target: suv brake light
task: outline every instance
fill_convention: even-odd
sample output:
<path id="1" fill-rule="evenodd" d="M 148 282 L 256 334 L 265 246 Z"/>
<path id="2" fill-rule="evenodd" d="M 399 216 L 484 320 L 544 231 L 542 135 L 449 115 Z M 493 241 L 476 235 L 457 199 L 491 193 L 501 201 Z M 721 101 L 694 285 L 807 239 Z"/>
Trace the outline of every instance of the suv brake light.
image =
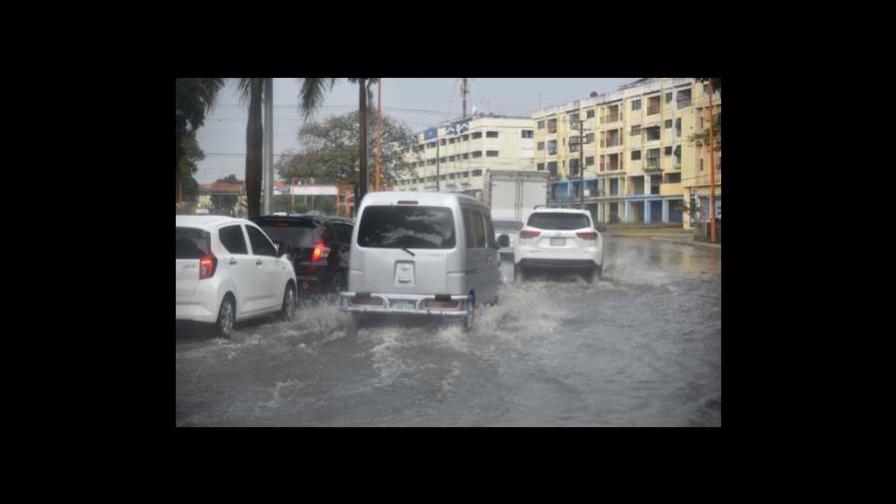
<path id="1" fill-rule="evenodd" d="M 587 232 L 577 232 L 576 234 L 579 238 L 587 240 L 595 240 L 599 234 L 595 231 L 589 231 Z"/>
<path id="2" fill-rule="evenodd" d="M 324 241 L 322 240 L 315 243 L 311 258 L 311 262 L 316 262 L 328 258 L 331 248 L 327 247 Z"/>
<path id="3" fill-rule="evenodd" d="M 539 236 L 541 232 L 537 231 L 524 230 L 520 231 L 519 236 L 522 239 L 533 238 Z"/>
<path id="4" fill-rule="evenodd" d="M 209 253 L 202 256 L 200 259 L 199 278 L 200 280 L 212 277 L 216 271 L 217 259 L 214 255 Z"/>

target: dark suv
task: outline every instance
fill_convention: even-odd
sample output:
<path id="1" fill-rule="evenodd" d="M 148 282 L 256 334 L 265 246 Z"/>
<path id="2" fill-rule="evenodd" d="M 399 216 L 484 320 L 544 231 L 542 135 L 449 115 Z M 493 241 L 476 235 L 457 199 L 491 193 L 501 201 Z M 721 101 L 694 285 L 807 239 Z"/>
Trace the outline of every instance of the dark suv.
<path id="1" fill-rule="evenodd" d="M 353 227 L 352 221 L 341 217 L 320 215 L 291 214 L 273 214 L 252 219 L 280 247 L 280 251 L 286 251 L 293 265 L 301 297 L 318 294 L 336 294 L 347 289 L 351 235 Z"/>

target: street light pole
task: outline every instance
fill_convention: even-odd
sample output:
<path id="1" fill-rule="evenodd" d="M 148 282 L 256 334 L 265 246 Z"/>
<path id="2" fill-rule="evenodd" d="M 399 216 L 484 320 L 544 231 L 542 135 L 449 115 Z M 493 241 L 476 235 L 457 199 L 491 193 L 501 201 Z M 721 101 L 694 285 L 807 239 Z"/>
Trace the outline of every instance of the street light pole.
<path id="1" fill-rule="evenodd" d="M 584 209 L 584 189 L 585 191 L 584 182 L 584 162 L 583 151 L 584 139 L 583 135 L 584 129 L 584 123 L 580 118 L 579 123 L 579 138 L 580 162 L 579 166 L 580 176 L 580 209 Z"/>
<path id="2" fill-rule="evenodd" d="M 709 88 L 710 132 L 709 136 L 710 140 L 709 144 L 710 154 L 710 210 L 711 222 L 710 239 L 714 244 L 717 240 L 716 231 L 716 216 L 715 193 L 715 183 L 714 146 L 714 129 L 712 97 L 713 93 L 712 82 L 712 78 L 709 78 Z"/>

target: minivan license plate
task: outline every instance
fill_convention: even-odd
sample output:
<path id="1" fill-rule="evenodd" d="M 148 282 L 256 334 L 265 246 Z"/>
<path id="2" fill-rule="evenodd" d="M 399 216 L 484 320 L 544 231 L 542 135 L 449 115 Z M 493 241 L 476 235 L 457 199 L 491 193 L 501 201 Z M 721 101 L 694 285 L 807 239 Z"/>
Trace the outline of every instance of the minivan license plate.
<path id="1" fill-rule="evenodd" d="M 565 246 L 565 238 L 551 238 L 550 242 L 551 246 Z"/>
<path id="2" fill-rule="evenodd" d="M 415 310 L 415 302 L 408 300 L 394 300 L 390 302 L 390 306 L 395 309 L 400 310 L 407 311 L 411 311 Z"/>

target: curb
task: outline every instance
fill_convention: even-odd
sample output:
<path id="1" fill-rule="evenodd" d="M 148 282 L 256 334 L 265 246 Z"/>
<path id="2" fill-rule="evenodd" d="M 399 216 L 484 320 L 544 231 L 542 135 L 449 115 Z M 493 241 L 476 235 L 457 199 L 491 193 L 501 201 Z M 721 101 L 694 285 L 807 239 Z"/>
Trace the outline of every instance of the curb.
<path id="1" fill-rule="evenodd" d="M 650 237 L 651 240 L 656 241 L 678 244 L 682 245 L 695 246 L 699 246 L 703 247 L 721 249 L 721 245 L 719 244 L 705 243 L 697 241 L 687 241 L 687 242 L 675 240 L 661 238 L 655 237 Z"/>

